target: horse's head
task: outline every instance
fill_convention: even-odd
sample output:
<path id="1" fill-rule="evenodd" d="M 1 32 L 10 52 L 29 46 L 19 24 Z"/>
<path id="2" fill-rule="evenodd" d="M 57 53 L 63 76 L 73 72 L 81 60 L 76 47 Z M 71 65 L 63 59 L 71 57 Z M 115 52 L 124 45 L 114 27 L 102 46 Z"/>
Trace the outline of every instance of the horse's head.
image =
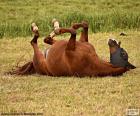
<path id="1" fill-rule="evenodd" d="M 117 49 L 121 47 L 120 46 L 121 42 L 120 41 L 118 42 L 114 39 L 110 39 L 109 38 L 108 43 L 110 49 L 110 53 L 112 53 L 116 52 Z"/>
<path id="2" fill-rule="evenodd" d="M 109 39 L 108 43 L 110 50 L 110 62 L 114 65 L 121 67 L 126 67 L 124 68 L 132 69 L 137 68 L 135 66 L 128 62 L 128 55 L 126 51 L 122 48 L 120 46 L 121 42 L 119 41 L 120 42 L 115 41 L 117 40 Z"/>

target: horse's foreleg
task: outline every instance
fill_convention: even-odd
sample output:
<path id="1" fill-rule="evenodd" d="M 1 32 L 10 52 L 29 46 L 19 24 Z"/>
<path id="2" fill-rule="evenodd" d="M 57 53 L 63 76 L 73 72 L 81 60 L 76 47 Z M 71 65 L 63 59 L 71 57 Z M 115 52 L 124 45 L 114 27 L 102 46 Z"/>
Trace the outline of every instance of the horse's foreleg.
<path id="1" fill-rule="evenodd" d="M 52 45 L 58 40 L 56 40 L 53 38 L 49 36 L 48 36 L 44 38 L 44 43 L 46 43 Z"/>
<path id="2" fill-rule="evenodd" d="M 81 26 L 83 29 L 81 33 L 80 40 L 78 41 L 84 42 L 88 42 L 88 23 L 84 21 L 81 23 L 76 23 L 72 25 L 72 28 L 77 29 L 79 29 Z"/>
<path id="3" fill-rule="evenodd" d="M 48 74 L 47 65 L 46 60 L 44 56 L 40 50 L 39 49 L 38 45 L 37 44 L 37 40 L 39 36 L 38 28 L 35 24 L 33 25 L 32 26 L 32 31 L 34 32 L 34 36 L 32 40 L 31 41 L 31 45 L 33 46 L 34 54 L 33 61 L 33 65 L 37 73 L 44 74 Z"/>
<path id="4" fill-rule="evenodd" d="M 59 35 L 59 30 L 60 26 L 59 28 L 59 22 L 54 18 L 52 21 L 52 22 L 54 29 L 49 35 L 50 36 L 48 36 L 44 38 L 44 42 L 51 45 L 55 43 L 57 41 L 53 38 L 57 35 Z"/>

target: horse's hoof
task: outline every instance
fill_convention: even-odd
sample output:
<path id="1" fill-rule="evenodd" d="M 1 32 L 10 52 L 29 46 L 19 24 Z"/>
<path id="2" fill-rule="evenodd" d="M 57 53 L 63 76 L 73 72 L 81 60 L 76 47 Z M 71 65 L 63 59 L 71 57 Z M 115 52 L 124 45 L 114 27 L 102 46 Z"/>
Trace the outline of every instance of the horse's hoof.
<path id="1" fill-rule="evenodd" d="M 83 26 L 84 28 L 88 28 L 88 22 L 86 21 L 82 21 Z"/>
<path id="2" fill-rule="evenodd" d="M 38 28 L 36 24 L 34 23 L 32 23 L 31 26 L 31 28 L 34 33 L 38 32 Z"/>
<path id="3" fill-rule="evenodd" d="M 52 24 L 54 24 L 57 20 L 54 18 L 52 20 Z"/>
<path id="4" fill-rule="evenodd" d="M 72 26 L 72 28 L 77 29 L 79 28 L 79 25 L 77 23 L 73 23 Z"/>

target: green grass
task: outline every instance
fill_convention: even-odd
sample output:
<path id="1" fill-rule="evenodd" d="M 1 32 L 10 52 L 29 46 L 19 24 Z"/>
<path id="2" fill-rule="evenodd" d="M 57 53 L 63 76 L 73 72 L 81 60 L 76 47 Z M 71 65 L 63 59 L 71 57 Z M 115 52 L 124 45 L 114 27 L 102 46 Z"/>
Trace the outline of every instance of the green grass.
<path id="1" fill-rule="evenodd" d="M 83 78 L 69 77 L 55 77 L 43 76 L 36 74 L 27 76 L 23 76 L 5 75 L 4 73 L 12 68 L 18 61 L 23 54 L 25 56 L 21 58 L 21 64 L 27 61 L 32 58 L 33 52 L 32 48 L 30 44 L 31 37 L 18 37 L 14 39 L 6 38 L 0 40 L 0 94 L 0 112 L 19 112 L 17 113 L 28 112 L 43 113 L 44 115 L 51 116 L 51 115 L 56 116 L 94 116 L 92 115 L 99 116 L 122 116 L 126 114 L 126 109 L 130 107 L 140 107 L 140 67 L 140 50 L 139 46 L 140 40 L 140 32 L 136 31 L 126 31 L 127 36 L 119 36 L 118 32 L 105 33 L 101 33 L 93 34 L 89 35 L 90 41 L 95 47 L 97 52 L 102 59 L 109 60 L 109 51 L 108 47 L 107 42 L 108 37 L 114 37 L 122 41 L 122 45 L 127 51 L 129 55 L 129 61 L 137 67 L 135 70 L 130 71 L 119 77 L 95 78 L 96 77 L 91 78 L 87 77 Z M 44 46 L 40 37 L 39 42 L 40 49 L 44 49 Z M 63 36 L 60 36 L 59 39 L 63 39 Z"/>
<path id="2" fill-rule="evenodd" d="M 39 26 L 40 27 L 41 35 L 43 36 L 49 33 L 52 27 L 50 21 L 51 23 L 52 18 L 56 18 L 61 22 L 61 26 L 65 27 L 69 27 L 73 22 L 79 22 L 83 20 L 87 20 L 89 22 L 90 26 L 90 32 L 106 32 L 126 29 L 139 30 L 140 24 L 140 0 L 93 0 L 79 0 L 46 0 L 48 1 L 42 0 L 0 0 L 0 38 L 6 37 L 29 36 L 31 35 L 30 26 L 31 22 L 36 22 Z"/>

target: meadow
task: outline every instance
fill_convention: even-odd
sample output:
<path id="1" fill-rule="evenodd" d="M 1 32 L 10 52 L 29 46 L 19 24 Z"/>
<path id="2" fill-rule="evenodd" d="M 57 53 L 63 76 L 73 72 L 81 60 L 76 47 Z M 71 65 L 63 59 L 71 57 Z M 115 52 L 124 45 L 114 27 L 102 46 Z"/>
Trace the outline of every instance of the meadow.
<path id="1" fill-rule="evenodd" d="M 56 18 L 61 22 L 61 26 L 63 27 L 67 27 L 71 25 L 71 23 L 75 22 L 79 22 L 83 20 L 87 20 L 89 22 L 90 26 L 90 31 L 95 33 L 98 32 L 106 32 L 119 30 L 132 29 L 139 30 L 140 24 L 140 1 L 138 0 L 85 0 L 62 0 L 29 0 L 0 0 L 0 38 L 7 36 L 15 37 L 20 36 L 31 36 L 30 25 L 32 22 L 36 22 L 40 28 L 41 35 L 44 36 L 44 35 L 49 33 L 52 28 L 51 27 L 51 23 L 52 18 Z"/>
<path id="2" fill-rule="evenodd" d="M 0 115 L 3 113 L 43 113 L 44 116 L 116 116 L 121 116 L 126 115 L 128 108 L 140 108 L 140 61 L 140 29 L 140 1 L 138 0 L 100 0 L 67 0 L 63 1 L 59 0 L 9 0 L 0 0 L 0 65 Z M 45 50 L 43 49 L 50 46 L 43 44 L 43 37 L 49 33 L 52 29 L 51 21 L 54 17 L 58 19 L 62 27 L 69 27 L 74 22 L 79 22 L 86 19 L 89 23 L 89 40 L 94 46 L 98 55 L 103 59 L 109 61 L 109 49 L 107 43 L 109 37 L 115 38 L 122 42 L 122 47 L 126 49 L 129 55 L 129 61 L 137 67 L 136 69 L 125 73 L 121 76 L 117 77 L 113 77 L 109 76 L 104 78 L 94 77 L 86 77 L 82 78 L 72 77 L 53 77 L 40 75 L 36 74 L 24 76 L 10 75 L 5 73 L 15 67 L 18 63 L 21 65 L 32 59 L 33 54 L 33 50 L 30 42 L 32 38 L 32 34 L 30 28 L 30 24 L 35 21 L 38 25 L 40 30 L 41 36 L 39 39 L 39 45 L 40 49 Z M 68 41 L 69 35 L 61 35 L 56 38 L 59 40 L 66 38 Z M 122 32 L 126 33 L 126 36 L 120 36 L 121 31 Z M 79 39 L 79 31 L 77 37 Z"/>

